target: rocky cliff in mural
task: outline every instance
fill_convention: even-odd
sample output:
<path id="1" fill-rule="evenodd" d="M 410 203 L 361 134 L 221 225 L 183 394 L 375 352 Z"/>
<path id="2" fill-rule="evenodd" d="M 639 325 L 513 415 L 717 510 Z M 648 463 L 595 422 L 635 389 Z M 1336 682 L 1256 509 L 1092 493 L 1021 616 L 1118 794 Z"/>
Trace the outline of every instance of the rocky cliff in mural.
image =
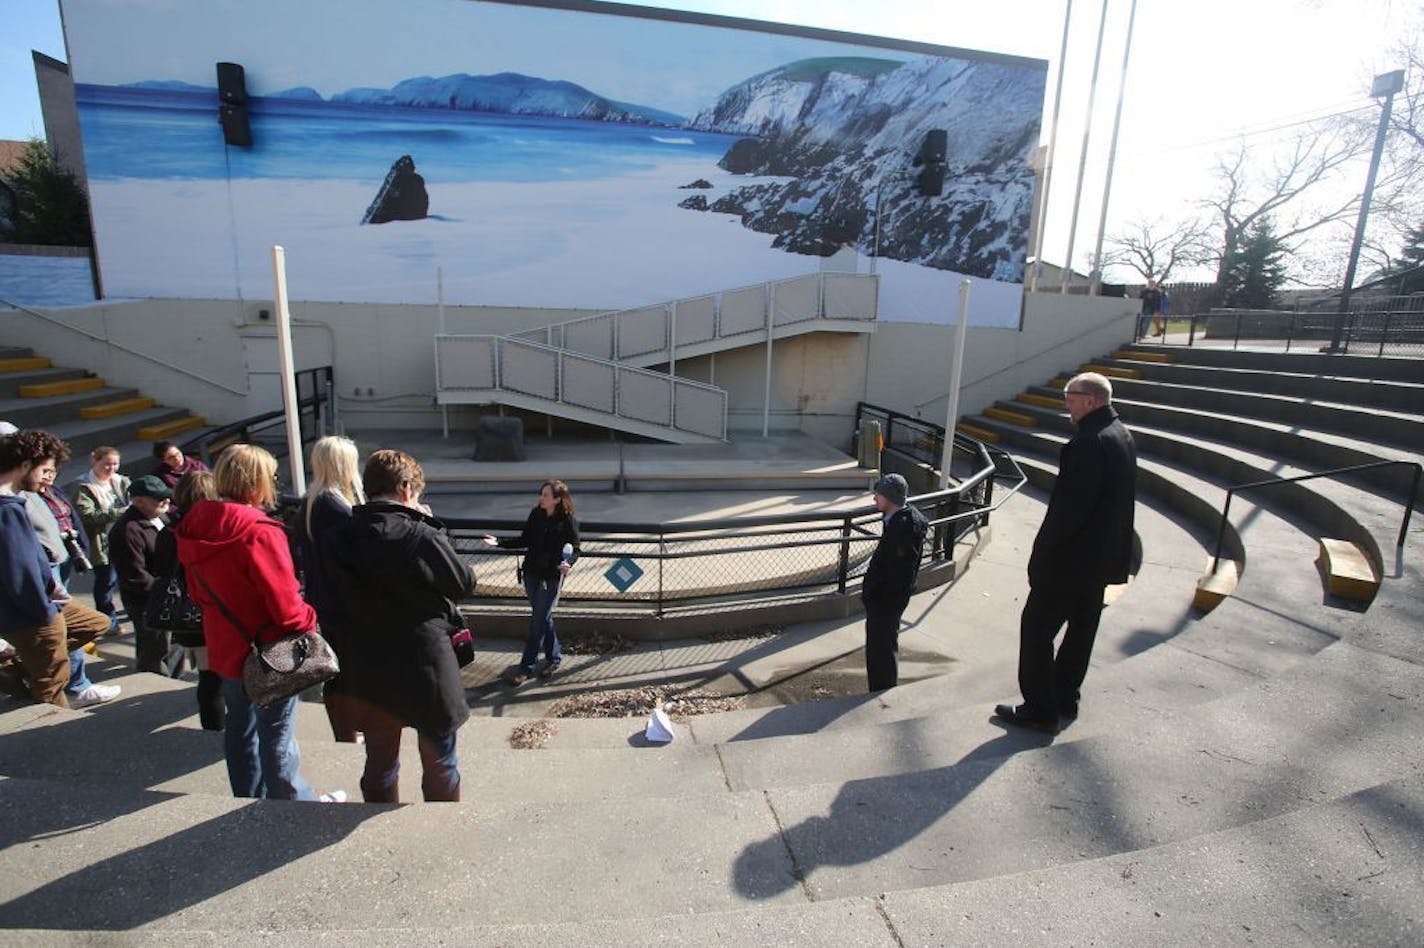
<path id="1" fill-rule="evenodd" d="M 773 245 L 793 252 L 828 255 L 849 242 L 866 254 L 876 253 L 876 207 L 879 203 L 879 256 L 1000 280 L 1021 280 L 1034 183 L 1028 159 L 1037 142 L 1044 78 L 1017 65 L 926 57 L 904 62 L 872 58 L 808 59 L 757 75 L 731 88 L 689 122 L 692 129 L 747 134 L 719 162 L 729 172 L 790 179 L 739 186 L 709 202 L 709 211 L 738 214 L 745 226 L 775 235 Z M 928 129 L 948 130 L 947 174 L 943 195 L 927 198 L 916 191 L 912 161 Z"/>

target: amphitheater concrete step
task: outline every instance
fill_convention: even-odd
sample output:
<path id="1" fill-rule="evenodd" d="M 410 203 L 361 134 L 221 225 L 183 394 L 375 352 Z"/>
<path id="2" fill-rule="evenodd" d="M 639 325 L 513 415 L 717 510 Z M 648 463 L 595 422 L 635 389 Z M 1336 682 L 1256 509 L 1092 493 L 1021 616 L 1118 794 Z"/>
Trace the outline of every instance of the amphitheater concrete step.
<path id="1" fill-rule="evenodd" d="M 1417 462 L 1421 456 L 1417 449 L 1391 448 L 1370 440 L 1325 431 L 1307 424 L 1283 422 L 1205 410 L 1198 407 L 1179 407 L 1114 397 L 1114 404 L 1129 427 L 1149 426 L 1205 436 L 1215 440 L 1250 445 L 1277 457 L 1288 459 L 1307 471 L 1372 464 L 1381 461 Z M 1412 482 L 1412 471 L 1401 467 L 1367 469 L 1342 475 L 1342 479 L 1398 500 L 1407 498 Z M 1028 404 L 1019 410 L 1042 427 L 1067 433 L 1073 429 L 1065 413 Z"/>
<path id="2" fill-rule="evenodd" d="M 1219 367 L 1178 363 L 1153 364 L 1106 359 L 1097 361 L 1109 366 L 1118 365 L 1140 371 L 1140 379 L 1199 387 L 1274 394 L 1306 398 L 1315 398 L 1334 403 L 1340 402 L 1414 414 L 1424 413 L 1424 383 L 1417 381 L 1378 380 L 1331 375 L 1318 375 L 1291 369 L 1276 371 L 1264 369 Z"/>
<path id="3" fill-rule="evenodd" d="M 78 419 L 82 410 L 114 401 L 133 397 L 137 390 L 129 388 L 105 387 L 98 389 L 67 395 L 53 396 L 46 398 L 10 398 L 0 399 L 0 418 L 24 428 L 50 428 L 55 425 Z"/>
<path id="4" fill-rule="evenodd" d="M 1281 678 L 1192 711 L 1161 717 L 1139 710 L 1112 734 L 1045 747 L 1022 747 L 1020 735 L 990 736 L 950 765 L 903 775 L 759 791 L 539 805 L 514 800 L 403 808 L 244 803 L 203 794 L 178 797 L 95 786 L 92 781 L 0 781 L 4 810 L 36 814 L 10 826 L 0 868 L 15 883 L 6 922 L 44 928 L 54 905 L 72 906 L 65 923 L 78 928 L 161 927 L 213 930 L 249 926 L 256 906 L 266 906 L 268 925 L 291 929 L 380 928 L 418 918 L 442 925 L 515 924 L 535 914 L 549 921 L 722 911 L 747 905 L 847 897 L 973 880 L 1140 850 L 1256 823 L 1418 773 L 1414 738 L 1424 719 L 1424 689 L 1417 667 L 1337 644 L 1316 657 L 1314 673 Z M 581 877 L 549 900 L 549 885 L 568 876 L 567 852 L 598 853 L 606 872 Z M 95 885 L 100 875 L 127 880 L 124 887 Z M 183 865 L 181 885 L 160 869 Z M 452 898 L 452 891 L 481 893 L 476 901 Z"/>
<path id="5" fill-rule="evenodd" d="M 876 903 L 902 944 L 1009 944 L 1035 946 L 1098 943 L 1107 932 L 1120 944 L 1292 944 L 1410 946 L 1424 941 L 1424 925 L 1413 881 L 1424 875 L 1424 853 L 1418 828 L 1424 809 L 1424 778 L 1404 777 L 1246 826 L 1198 836 L 1189 840 L 992 879 L 888 893 Z"/>
<path id="6" fill-rule="evenodd" d="M 1317 398 L 1203 387 L 1144 379 L 1135 381 L 1119 380 L 1114 382 L 1115 397 L 1141 402 L 1214 412 L 1241 417 L 1250 417 L 1345 435 L 1399 448 L 1424 443 L 1424 414 L 1357 406 L 1343 401 L 1329 401 Z M 1061 390 L 1035 386 L 1030 392 L 1048 397 L 1047 407 L 1062 408 Z"/>
<path id="7" fill-rule="evenodd" d="M 81 369 L 67 368 L 46 368 L 12 372 L 0 373 L 0 397 L 7 400 L 20 398 L 19 390 L 24 387 L 86 378 L 90 374 Z"/>
<path id="8" fill-rule="evenodd" d="M 1210 347 L 1187 347 L 1136 343 L 1123 347 L 1122 352 L 1163 355 L 1169 359 L 1171 364 L 1269 371 L 1279 373 L 1302 373 L 1326 377 L 1332 377 L 1424 383 L 1424 362 L 1416 358 L 1310 352 L 1297 352 L 1238 350 Z"/>
<path id="9" fill-rule="evenodd" d="M 74 455 L 82 457 L 94 447 L 103 444 L 115 445 L 136 442 L 141 428 L 182 418 L 189 414 L 185 409 L 158 407 L 114 418 L 96 419 L 77 419 L 48 425 L 47 430 L 66 441 Z"/>

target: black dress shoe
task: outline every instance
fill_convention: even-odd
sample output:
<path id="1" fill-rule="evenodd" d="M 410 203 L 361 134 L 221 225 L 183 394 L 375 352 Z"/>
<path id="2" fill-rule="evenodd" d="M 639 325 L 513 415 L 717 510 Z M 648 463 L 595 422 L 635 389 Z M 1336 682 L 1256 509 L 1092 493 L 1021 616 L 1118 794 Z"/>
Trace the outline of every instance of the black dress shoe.
<path id="1" fill-rule="evenodd" d="M 1078 704 L 1075 702 L 1071 704 L 1060 706 L 1059 711 L 1060 720 L 1074 721 L 1078 718 L 1079 712 Z"/>
<path id="2" fill-rule="evenodd" d="M 1025 706 L 1021 705 L 1016 707 L 1004 704 L 995 705 L 994 716 L 1006 723 L 1039 731 L 1052 735 L 1058 734 L 1060 730 L 1058 718 L 1030 714 L 1025 711 Z"/>

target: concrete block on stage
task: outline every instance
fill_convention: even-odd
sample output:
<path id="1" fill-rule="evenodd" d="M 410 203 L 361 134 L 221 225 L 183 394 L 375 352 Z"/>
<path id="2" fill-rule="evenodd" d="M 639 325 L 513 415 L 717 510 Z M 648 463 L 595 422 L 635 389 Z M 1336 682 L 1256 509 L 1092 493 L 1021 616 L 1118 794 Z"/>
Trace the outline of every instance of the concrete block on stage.
<path id="1" fill-rule="evenodd" d="M 517 417 L 483 415 L 478 418 L 475 430 L 475 446 L 474 461 L 525 461 L 523 425 L 522 419 Z"/>

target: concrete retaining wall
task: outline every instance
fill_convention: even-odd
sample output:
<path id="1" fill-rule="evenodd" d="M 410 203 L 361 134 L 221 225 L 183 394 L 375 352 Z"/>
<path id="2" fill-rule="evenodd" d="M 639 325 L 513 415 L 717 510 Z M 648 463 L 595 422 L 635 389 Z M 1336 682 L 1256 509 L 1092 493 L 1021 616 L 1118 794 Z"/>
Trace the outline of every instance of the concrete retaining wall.
<path id="1" fill-rule="evenodd" d="M 62 364 L 85 368 L 120 386 L 139 388 L 167 404 L 187 407 L 219 424 L 280 407 L 271 301 L 143 300 L 39 311 L 0 310 L 0 342 L 32 348 Z M 885 322 L 871 335 L 821 333 L 778 341 L 772 347 L 771 430 L 801 430 L 836 446 L 848 447 L 856 401 L 865 400 L 943 424 L 952 326 Z M 441 323 L 437 306 L 293 302 L 296 368 L 334 365 L 343 423 L 356 428 L 438 428 L 442 418 L 433 403 L 433 337 Z M 970 328 L 960 413 L 968 413 L 1131 340 L 1133 301 L 1033 293 L 1026 300 L 1023 329 Z M 767 351 L 761 345 L 678 362 L 678 375 L 715 383 L 729 391 L 729 427 L 734 435 L 761 432 Z M 506 307 L 446 307 L 445 324 L 450 332 L 512 333 L 586 315 L 591 311 Z M 454 428 L 471 428 L 481 409 L 474 407 L 451 411 Z"/>

